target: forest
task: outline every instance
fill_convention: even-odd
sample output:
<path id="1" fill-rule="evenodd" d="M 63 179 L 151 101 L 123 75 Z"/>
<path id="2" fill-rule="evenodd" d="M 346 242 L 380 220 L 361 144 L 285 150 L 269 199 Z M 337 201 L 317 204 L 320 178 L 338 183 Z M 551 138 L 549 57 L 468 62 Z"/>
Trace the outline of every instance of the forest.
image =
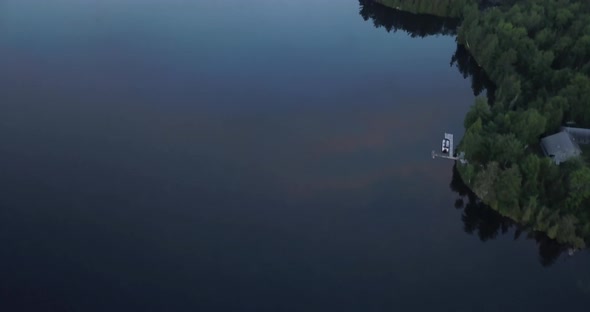
<path id="1" fill-rule="evenodd" d="M 581 248 L 590 240 L 590 169 L 585 154 L 557 165 L 542 154 L 539 144 L 540 138 L 558 132 L 561 126 L 590 127 L 590 2 L 567 0 L 517 0 L 495 1 L 457 0 L 428 1 L 424 0 L 377 0 L 381 4 L 409 12 L 457 18 L 461 20 L 457 33 L 457 42 L 465 48 L 494 85 L 493 97 L 479 97 L 464 119 L 466 133 L 458 148 L 464 152 L 469 163 L 458 168 L 465 183 L 487 204 L 500 213 L 536 231 L 541 231 L 561 243 Z"/>

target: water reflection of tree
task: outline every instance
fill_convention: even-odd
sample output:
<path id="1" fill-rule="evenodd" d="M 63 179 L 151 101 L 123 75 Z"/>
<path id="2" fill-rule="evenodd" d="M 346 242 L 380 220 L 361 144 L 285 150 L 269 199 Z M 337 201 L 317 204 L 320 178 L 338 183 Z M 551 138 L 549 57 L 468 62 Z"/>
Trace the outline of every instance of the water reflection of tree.
<path id="1" fill-rule="evenodd" d="M 450 61 L 451 66 L 455 65 L 464 78 L 470 77 L 473 91 L 476 96 L 481 94 L 485 90 L 487 90 L 487 96 L 490 103 L 494 103 L 496 87 L 477 63 L 473 57 L 465 47 L 458 44 L 456 50 Z"/>
<path id="2" fill-rule="evenodd" d="M 460 196 L 455 203 L 455 208 L 463 210 L 462 219 L 465 232 L 473 235 L 477 235 L 482 242 L 495 239 L 499 235 L 503 235 L 508 234 L 509 230 L 514 229 L 514 240 L 518 239 L 524 233 L 526 233 L 526 239 L 531 239 L 536 241 L 539 249 L 539 261 L 544 266 L 550 266 L 556 261 L 563 252 L 567 251 L 567 247 L 562 245 L 551 239 L 542 233 L 531 231 L 517 224 L 510 219 L 502 216 L 497 212 L 486 205 L 479 200 L 462 181 L 455 164 L 453 168 L 453 176 L 450 185 L 451 189 Z"/>
<path id="3" fill-rule="evenodd" d="M 371 19 L 376 28 L 384 27 L 388 32 L 401 30 L 407 32 L 412 37 L 423 37 L 435 35 L 456 35 L 460 21 L 458 19 L 446 18 L 430 15 L 414 14 L 393 9 L 384 6 L 377 3 L 373 0 L 359 0 L 360 6 L 360 14 L 365 21 Z M 493 103 L 495 91 L 494 85 L 480 67 L 465 47 L 458 44 L 456 50 L 451 59 L 450 66 L 456 66 L 464 78 L 471 77 L 472 87 L 474 95 L 478 95 L 487 90 L 489 100 Z"/>
<path id="4" fill-rule="evenodd" d="M 428 15 L 419 15 L 393 9 L 381 5 L 372 0 L 359 0 L 360 6 L 360 14 L 365 21 L 371 19 L 376 28 L 384 27 L 388 32 L 401 30 L 405 31 L 412 37 L 424 37 L 434 35 L 456 35 L 459 24 L 459 20 Z"/>

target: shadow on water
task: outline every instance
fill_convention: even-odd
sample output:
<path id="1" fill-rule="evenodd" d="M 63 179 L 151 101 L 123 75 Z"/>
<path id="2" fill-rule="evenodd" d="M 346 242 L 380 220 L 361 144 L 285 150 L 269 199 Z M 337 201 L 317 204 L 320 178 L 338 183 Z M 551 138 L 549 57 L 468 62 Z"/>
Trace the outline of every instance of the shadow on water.
<path id="1" fill-rule="evenodd" d="M 568 248 L 547 237 L 545 234 L 532 231 L 515 223 L 511 219 L 504 217 L 497 212 L 481 202 L 462 181 L 455 165 L 453 171 L 453 176 L 450 186 L 459 196 L 455 203 L 455 208 L 463 210 L 462 219 L 465 232 L 472 235 L 477 235 L 482 242 L 494 239 L 501 235 L 508 235 L 513 232 L 514 240 L 518 239 L 525 234 L 525 238 L 535 240 L 538 246 L 540 263 L 544 266 L 549 266 L 556 262 L 562 253 L 567 252 Z M 415 14 L 392 9 L 376 3 L 372 0 L 359 0 L 360 6 L 360 14 L 366 21 L 371 19 L 376 28 L 385 28 L 388 32 L 401 30 L 407 32 L 412 37 L 423 37 L 437 35 L 456 35 L 460 21 L 456 19 L 445 18 L 429 15 Z M 466 48 L 458 44 L 456 50 L 451 59 L 450 65 L 457 68 L 464 78 L 470 77 L 473 93 L 477 96 L 486 91 L 489 102 L 494 103 L 496 87 L 486 75 Z"/>
<path id="2" fill-rule="evenodd" d="M 360 6 L 360 14 L 365 21 L 371 19 L 376 28 L 384 27 L 388 32 L 401 30 L 406 32 L 412 37 L 423 37 L 435 35 L 456 35 L 460 21 L 458 19 L 446 18 L 429 15 L 419 15 L 389 8 L 377 3 L 372 0 L 359 0 Z"/>
<path id="3" fill-rule="evenodd" d="M 556 262 L 561 254 L 568 251 L 568 247 L 560 244 L 546 236 L 545 234 L 533 231 L 514 222 L 510 219 L 501 215 L 479 200 L 475 194 L 464 184 L 458 172 L 455 164 L 453 167 L 453 173 L 450 189 L 459 194 L 459 198 L 455 202 L 455 208 L 464 210 L 461 217 L 463 222 L 465 232 L 472 235 L 477 235 L 482 242 L 494 239 L 501 235 L 508 235 L 513 231 L 513 236 L 514 240 L 519 239 L 524 232 L 526 239 L 531 239 L 536 241 L 539 251 L 539 261 L 544 266 L 549 266 Z"/>
<path id="4" fill-rule="evenodd" d="M 360 5 L 360 9 L 359 13 L 365 21 L 372 20 L 373 24 L 376 28 L 385 28 L 387 32 L 405 31 L 412 37 L 422 37 L 441 35 L 456 35 L 460 20 L 453 18 L 445 18 L 431 15 L 419 14 L 415 14 L 389 8 L 377 3 L 373 0 L 359 0 Z M 480 95 L 483 91 L 487 91 L 488 100 L 493 103 L 495 99 L 495 93 L 496 87 L 477 63 L 466 48 L 458 44 L 456 50 L 450 61 L 450 66 L 455 66 L 463 76 L 465 78 L 470 77 L 473 92 L 476 96 Z"/>
<path id="5" fill-rule="evenodd" d="M 472 90 L 475 96 L 479 96 L 484 91 L 486 91 L 487 97 L 490 104 L 495 103 L 495 98 L 496 86 L 477 63 L 473 57 L 463 45 L 457 45 L 456 50 L 451 59 L 450 65 L 455 66 L 463 76 L 465 78 L 470 77 Z"/>

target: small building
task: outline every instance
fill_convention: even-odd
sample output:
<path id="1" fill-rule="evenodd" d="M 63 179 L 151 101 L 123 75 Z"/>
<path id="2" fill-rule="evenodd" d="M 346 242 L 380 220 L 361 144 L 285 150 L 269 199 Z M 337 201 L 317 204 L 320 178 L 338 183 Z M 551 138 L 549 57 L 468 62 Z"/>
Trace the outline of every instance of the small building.
<path id="1" fill-rule="evenodd" d="M 579 156 L 582 152 L 578 144 L 567 130 L 562 130 L 561 132 L 542 138 L 540 144 L 545 155 L 549 157 L 557 164 L 564 162 L 570 158 Z"/>
<path id="2" fill-rule="evenodd" d="M 590 144 L 590 129 L 580 128 L 566 127 L 562 127 L 561 130 L 569 133 L 575 142 L 581 145 L 586 144 Z"/>

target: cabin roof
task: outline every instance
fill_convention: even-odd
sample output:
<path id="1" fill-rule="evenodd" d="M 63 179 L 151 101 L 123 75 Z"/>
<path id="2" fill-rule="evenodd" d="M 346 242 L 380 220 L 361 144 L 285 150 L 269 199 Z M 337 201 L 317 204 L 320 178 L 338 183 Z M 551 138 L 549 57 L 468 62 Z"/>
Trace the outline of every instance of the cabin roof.
<path id="1" fill-rule="evenodd" d="M 555 163 L 558 164 L 581 154 L 581 150 L 577 143 L 573 139 L 571 135 L 566 131 L 561 131 L 561 132 L 545 137 L 541 139 L 541 146 L 546 156 L 552 158 Z"/>
<path id="2" fill-rule="evenodd" d="M 590 144 L 590 129 L 582 128 L 566 127 L 562 127 L 561 130 L 568 132 L 576 143 L 581 144 Z"/>

